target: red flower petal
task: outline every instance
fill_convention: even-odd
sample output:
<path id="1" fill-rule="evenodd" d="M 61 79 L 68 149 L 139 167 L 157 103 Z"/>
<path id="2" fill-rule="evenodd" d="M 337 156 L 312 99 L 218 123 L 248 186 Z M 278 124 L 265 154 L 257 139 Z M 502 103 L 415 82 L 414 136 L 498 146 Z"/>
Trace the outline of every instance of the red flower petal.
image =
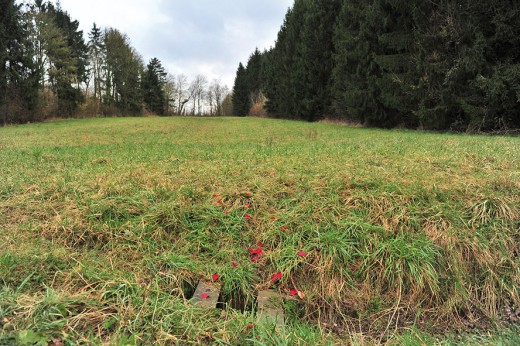
<path id="1" fill-rule="evenodd" d="M 246 192 L 245 194 L 247 197 L 251 197 L 251 193 L 250 192 Z"/>
<path id="2" fill-rule="evenodd" d="M 276 217 L 275 216 L 271 216 L 270 220 L 271 219 L 273 221 L 277 220 L 276 219 Z"/>
<path id="3" fill-rule="evenodd" d="M 237 264 L 234 262 L 232 262 L 232 264 L 233 268 L 237 268 Z"/>
<path id="4" fill-rule="evenodd" d="M 259 257 L 257 256 L 253 257 L 252 260 L 253 262 L 257 262 L 259 259 Z"/>
<path id="5" fill-rule="evenodd" d="M 274 274 L 272 277 L 271 281 L 274 282 L 275 282 L 282 279 L 282 272 L 277 272 L 279 273 Z"/>
<path id="6" fill-rule="evenodd" d="M 217 281 L 220 277 L 220 275 L 219 274 L 215 274 L 212 276 L 212 280 L 215 281 Z"/>
<path id="7" fill-rule="evenodd" d="M 283 226 L 279 229 L 282 231 L 286 231 L 288 229 L 284 226 Z"/>
<path id="8" fill-rule="evenodd" d="M 209 297 L 210 296 L 206 293 L 202 293 L 200 297 L 203 299 L 208 299 Z"/>
<path id="9" fill-rule="evenodd" d="M 213 194 L 213 198 L 216 198 L 218 196 L 215 194 Z"/>
<path id="10" fill-rule="evenodd" d="M 224 211 L 224 214 L 227 215 L 230 213 L 228 211 Z"/>
<path id="11" fill-rule="evenodd" d="M 246 207 L 250 209 L 253 207 L 249 204 L 246 204 Z"/>
<path id="12" fill-rule="evenodd" d="M 252 254 L 255 255 L 261 255 L 263 254 L 263 250 L 260 246 L 258 249 L 254 250 L 251 248 L 250 247 L 248 251 Z"/>
<path id="13" fill-rule="evenodd" d="M 264 243 L 262 242 L 260 242 L 259 245 L 262 249 L 264 247 Z"/>
<path id="14" fill-rule="evenodd" d="M 251 215 L 247 214 L 244 216 L 244 219 L 249 220 L 251 219 Z"/>
<path id="15" fill-rule="evenodd" d="M 248 324 L 250 325 L 246 326 L 246 330 L 252 329 L 253 328 L 257 325 L 255 324 Z"/>
<path id="16" fill-rule="evenodd" d="M 219 204 L 221 204 L 222 203 L 222 199 L 220 199 L 216 202 Z"/>
<path id="17" fill-rule="evenodd" d="M 305 252 L 301 250 L 298 252 L 299 256 L 303 257 L 307 257 L 308 254 Z"/>
<path id="18" fill-rule="evenodd" d="M 298 293 L 299 292 L 295 289 L 293 289 L 290 291 L 290 295 L 292 296 L 296 296 Z"/>

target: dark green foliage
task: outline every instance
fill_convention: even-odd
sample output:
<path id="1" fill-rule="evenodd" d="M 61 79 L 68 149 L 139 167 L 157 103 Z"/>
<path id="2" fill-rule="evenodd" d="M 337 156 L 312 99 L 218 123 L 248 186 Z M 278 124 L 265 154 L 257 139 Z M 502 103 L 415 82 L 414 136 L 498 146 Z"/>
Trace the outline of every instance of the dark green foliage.
<path id="1" fill-rule="evenodd" d="M 150 61 L 144 74 L 142 85 L 144 101 L 149 111 L 159 115 L 164 115 L 166 103 L 167 102 L 164 88 L 166 81 L 166 76 L 167 74 L 159 59 L 153 57 Z"/>
<path id="2" fill-rule="evenodd" d="M 246 70 L 240 62 L 237 72 L 234 85 L 233 92 L 233 116 L 244 116 L 248 115 L 251 105 L 248 90 L 249 90 Z"/>
<path id="3" fill-rule="evenodd" d="M 520 26 L 517 20 L 520 16 L 520 3 L 508 0 L 464 1 L 344 0 L 297 0 L 288 12 L 279 33 L 275 47 L 262 54 L 262 69 L 257 81 L 249 79 L 249 84 L 259 86 L 268 99 L 266 107 L 271 116 L 316 121 L 325 115 L 370 126 L 419 128 L 440 130 L 477 131 L 510 130 L 520 128 Z M 245 73 L 249 74 L 249 65 Z"/>
<path id="4" fill-rule="evenodd" d="M 104 102 L 108 105 L 116 106 L 123 114 L 132 115 L 136 115 L 142 113 L 142 95 L 140 81 L 143 70 L 143 64 L 140 57 L 130 45 L 127 37 L 115 29 L 109 29 L 105 34 L 105 41 L 107 61 L 106 68 L 106 94 Z"/>
<path id="5" fill-rule="evenodd" d="M 49 71 L 50 82 L 58 100 L 58 113 L 62 116 L 72 116 L 83 101 L 83 97 L 80 87 L 80 83 L 85 81 L 86 75 L 88 49 L 84 41 L 83 35 L 83 31 L 79 30 L 79 21 L 71 19 L 70 15 L 59 7 L 54 7 L 51 3 L 47 3 L 44 9 L 44 14 L 47 21 L 47 28 L 51 28 L 44 44 L 47 48 L 47 55 L 51 65 Z"/>
<path id="6" fill-rule="evenodd" d="M 33 53 L 33 48 L 28 39 L 27 18 L 25 18 L 21 10 L 21 5 L 17 5 L 14 0 L 0 0 L 0 117 L 1 125 L 10 122 L 21 122 L 33 120 L 34 112 L 37 102 L 38 80 L 38 72 L 31 58 Z"/>
<path id="7" fill-rule="evenodd" d="M 94 23 L 92 28 L 89 34 L 89 41 L 88 45 L 90 61 L 90 65 L 92 70 L 93 77 L 94 91 L 94 96 L 100 103 L 102 100 L 102 92 L 104 83 L 103 78 L 103 67 L 105 63 L 106 56 L 105 52 L 104 37 L 102 30 Z"/>

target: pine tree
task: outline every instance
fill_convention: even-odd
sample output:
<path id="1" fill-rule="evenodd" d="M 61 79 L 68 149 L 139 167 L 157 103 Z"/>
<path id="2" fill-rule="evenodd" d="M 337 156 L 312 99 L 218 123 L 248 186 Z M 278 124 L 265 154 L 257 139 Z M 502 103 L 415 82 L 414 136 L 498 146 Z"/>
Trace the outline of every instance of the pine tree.
<path id="1" fill-rule="evenodd" d="M 125 115 L 136 115 L 141 114 L 143 100 L 141 84 L 141 77 L 143 73 L 143 65 L 141 57 L 138 54 L 131 46 L 127 37 L 115 29 L 108 29 L 105 34 L 106 58 L 106 68 L 107 80 L 105 101 L 110 105 L 115 106 Z"/>
<path id="2" fill-rule="evenodd" d="M 154 58 L 150 60 L 143 76 L 142 86 L 143 92 L 143 99 L 148 109 L 152 112 L 159 115 L 165 115 L 165 105 L 166 99 L 164 87 L 166 82 L 166 77 L 167 73 L 158 58 Z"/>
<path id="3" fill-rule="evenodd" d="M 94 23 L 92 28 L 89 34 L 89 41 L 88 45 L 89 51 L 90 64 L 92 68 L 92 72 L 94 81 L 94 96 L 100 104 L 102 101 L 102 92 L 104 83 L 103 76 L 103 70 L 105 63 L 106 58 L 105 53 L 105 49 L 103 33 L 101 29 Z"/>
<path id="4" fill-rule="evenodd" d="M 308 121 L 318 120 L 326 114 L 330 113 L 331 104 L 330 91 L 331 78 L 333 67 L 333 57 L 335 49 L 333 41 L 333 36 L 335 25 L 341 6 L 341 1 L 333 0 L 301 0 L 304 14 L 301 36 L 297 46 L 296 59 L 293 83 L 297 85 L 297 97 L 294 101 L 297 106 L 294 113 Z"/>
<path id="5" fill-rule="evenodd" d="M 250 101 L 249 104 L 251 106 L 258 101 L 259 96 L 262 91 L 262 55 L 257 47 L 254 52 L 249 59 L 246 67 L 247 93 L 249 96 Z"/>
<path id="6" fill-rule="evenodd" d="M 242 117 L 247 116 L 251 107 L 248 84 L 247 72 L 241 62 L 237 70 L 233 91 L 233 115 Z"/>
<path id="7" fill-rule="evenodd" d="M 39 77 L 38 71 L 33 61 L 34 51 L 32 42 L 29 41 L 30 37 L 28 27 L 28 20 L 21 10 L 21 5 L 17 5 L 14 0 L 0 0 L 0 7 L 2 10 L 0 13 L 0 119 L 4 125 L 9 122 L 17 122 L 32 121 L 37 102 L 39 83 L 38 85 Z"/>

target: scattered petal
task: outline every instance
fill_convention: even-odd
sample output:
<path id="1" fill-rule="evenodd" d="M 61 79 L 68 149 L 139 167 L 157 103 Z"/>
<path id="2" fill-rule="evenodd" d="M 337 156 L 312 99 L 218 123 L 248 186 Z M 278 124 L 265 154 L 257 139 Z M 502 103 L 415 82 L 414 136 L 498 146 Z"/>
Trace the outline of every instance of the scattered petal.
<path id="1" fill-rule="evenodd" d="M 224 214 L 227 215 L 230 213 L 228 211 L 224 211 Z"/>
<path id="2" fill-rule="evenodd" d="M 271 216 L 270 220 L 275 221 L 276 219 L 276 217 L 275 216 Z"/>
<path id="3" fill-rule="evenodd" d="M 284 226 L 283 226 L 279 229 L 282 231 L 286 231 L 288 229 Z"/>
<path id="4" fill-rule="evenodd" d="M 250 209 L 252 208 L 251 204 L 246 204 L 246 207 Z"/>
<path id="5" fill-rule="evenodd" d="M 282 272 L 277 272 L 279 273 L 274 274 L 271 279 L 272 282 L 275 282 L 282 279 Z"/>
<path id="6" fill-rule="evenodd" d="M 251 193 L 249 192 L 247 192 L 245 193 L 246 197 L 251 197 Z"/>
<path id="7" fill-rule="evenodd" d="M 299 292 L 295 289 L 293 289 L 290 291 L 290 295 L 292 296 L 296 296 L 298 293 Z"/>
<path id="8" fill-rule="evenodd" d="M 262 242 L 260 242 L 259 245 L 259 247 L 263 248 L 264 247 L 264 243 Z"/>
<path id="9" fill-rule="evenodd" d="M 251 248 L 248 249 L 249 252 L 254 255 L 261 255 L 263 254 L 263 250 L 262 247 L 257 248 L 259 249 L 254 250 Z"/>
<path id="10" fill-rule="evenodd" d="M 215 281 L 217 281 L 220 277 L 220 275 L 219 274 L 215 274 L 212 276 L 212 280 Z"/>
<path id="11" fill-rule="evenodd" d="M 308 254 L 305 252 L 301 250 L 298 252 L 299 256 L 304 257 L 304 258 L 307 257 Z"/>
<path id="12" fill-rule="evenodd" d="M 254 262 L 258 262 L 259 258 L 260 257 L 256 256 L 252 258 L 253 263 Z"/>
<path id="13" fill-rule="evenodd" d="M 233 268 L 237 268 L 237 264 L 234 262 L 232 262 L 232 264 Z"/>
<path id="14" fill-rule="evenodd" d="M 202 293 L 201 296 L 202 299 L 208 299 L 210 296 L 206 293 Z"/>
<path id="15" fill-rule="evenodd" d="M 249 220 L 251 219 L 251 215 L 247 214 L 244 216 L 244 219 Z"/>
<path id="16" fill-rule="evenodd" d="M 220 199 L 216 202 L 219 204 L 221 204 L 222 203 L 222 199 Z"/>
<path id="17" fill-rule="evenodd" d="M 215 194 L 213 194 L 213 198 L 216 198 L 218 196 Z"/>
<path id="18" fill-rule="evenodd" d="M 253 328 L 257 325 L 253 323 L 251 325 L 250 323 L 247 327 L 246 325 L 246 330 L 248 330 Z"/>

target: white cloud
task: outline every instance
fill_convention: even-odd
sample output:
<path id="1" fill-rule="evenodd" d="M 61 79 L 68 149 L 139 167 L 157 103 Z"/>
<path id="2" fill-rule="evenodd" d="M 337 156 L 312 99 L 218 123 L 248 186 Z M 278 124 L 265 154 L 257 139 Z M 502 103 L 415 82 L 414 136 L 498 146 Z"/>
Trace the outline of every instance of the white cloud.
<path id="1" fill-rule="evenodd" d="M 150 0 L 113 0 L 109 1 L 97 0 L 84 1 L 72 0 L 61 0 L 62 8 L 70 13 L 71 17 L 79 21 L 81 29 L 88 33 L 94 22 L 101 27 L 114 27 L 128 35 L 133 45 L 143 56 L 146 61 L 153 57 L 159 58 L 172 74 L 183 73 L 191 77 L 200 74 L 206 75 L 209 79 L 220 78 L 231 88 L 233 83 L 235 71 L 240 61 L 244 63 L 257 46 L 261 49 L 268 48 L 273 44 L 288 7 L 292 5 L 293 0 Z"/>

